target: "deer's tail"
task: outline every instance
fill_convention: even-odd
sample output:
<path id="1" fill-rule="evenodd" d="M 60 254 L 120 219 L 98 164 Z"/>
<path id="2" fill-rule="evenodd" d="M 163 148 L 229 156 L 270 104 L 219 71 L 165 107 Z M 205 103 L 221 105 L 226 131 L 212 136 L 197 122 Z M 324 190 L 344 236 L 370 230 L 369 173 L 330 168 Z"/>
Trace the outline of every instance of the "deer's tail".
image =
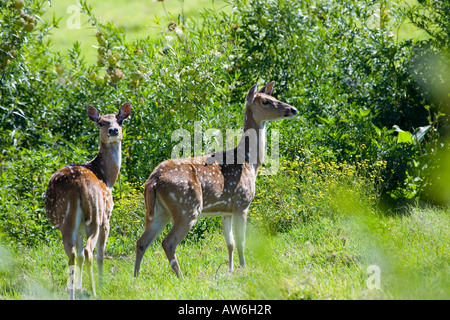
<path id="1" fill-rule="evenodd" d="M 156 196 L 156 183 L 150 179 L 145 184 L 144 194 L 144 198 L 146 207 L 146 216 L 145 229 L 143 234 L 138 240 L 136 244 L 136 256 L 134 274 L 136 278 L 139 275 L 140 265 L 145 252 L 149 245 L 153 242 L 159 231 L 151 227 L 154 216 Z"/>
<path id="2" fill-rule="evenodd" d="M 146 182 L 144 192 L 144 197 L 146 209 L 146 228 L 148 227 L 149 223 L 153 220 L 154 216 L 155 205 L 156 197 L 156 183 L 150 179 Z"/>

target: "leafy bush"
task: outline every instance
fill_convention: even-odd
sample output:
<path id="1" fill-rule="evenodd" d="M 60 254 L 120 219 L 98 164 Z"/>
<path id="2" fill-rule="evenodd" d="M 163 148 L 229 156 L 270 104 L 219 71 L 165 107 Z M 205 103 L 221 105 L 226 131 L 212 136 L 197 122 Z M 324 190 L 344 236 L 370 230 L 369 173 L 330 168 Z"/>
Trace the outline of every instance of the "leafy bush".
<path id="1" fill-rule="evenodd" d="M 426 32 L 429 38 L 426 40 L 411 44 L 411 55 L 409 63 L 410 71 L 427 100 L 428 120 L 432 126 L 427 143 L 420 146 L 421 150 L 420 156 L 414 165 L 420 179 L 418 184 L 421 189 L 421 197 L 426 200 L 431 200 L 434 204 L 448 205 L 448 200 L 436 195 L 441 194 L 443 188 L 449 190 L 442 183 L 446 174 L 447 162 L 446 154 L 450 153 L 450 125 L 449 121 L 450 103 L 449 87 L 450 83 L 450 54 L 449 50 L 450 36 L 450 24 L 448 18 L 450 14 L 450 0 L 439 1 L 419 0 L 417 4 L 407 8 L 404 13 L 414 25 Z"/>
<path id="2" fill-rule="evenodd" d="M 349 216 L 364 209 L 373 208 L 380 199 L 379 185 L 385 183 L 380 176 L 380 172 L 385 169 L 386 163 L 381 161 L 371 164 L 367 160 L 363 160 L 354 165 L 345 161 L 339 163 L 334 160 L 324 161 L 321 157 L 317 157 L 308 150 L 303 149 L 301 160 L 289 161 L 285 160 L 277 175 L 269 176 L 260 176 L 255 199 L 249 213 L 250 220 L 257 225 L 264 228 L 273 233 L 286 231 L 299 224 L 310 223 L 324 217 L 331 218 L 341 215 Z"/>
<path id="3" fill-rule="evenodd" d="M 412 159 L 417 160 L 423 146 L 400 144 L 395 136 L 394 125 L 409 131 L 431 124 L 434 132 L 439 126 L 434 120 L 440 113 L 439 109 L 421 88 L 420 83 L 412 74 L 413 45 L 411 41 L 398 44 L 389 27 L 399 23 L 404 17 L 402 11 L 393 4 L 389 6 L 387 2 L 363 1 L 320 2 L 312 0 L 306 1 L 255 1 L 237 1 L 236 9 L 239 20 L 232 33 L 244 50 L 238 52 L 235 62 L 235 70 L 240 76 L 242 83 L 254 82 L 257 78 L 276 80 L 279 84 L 277 93 L 285 100 L 299 108 L 303 120 L 283 129 L 283 136 L 288 138 L 280 144 L 284 154 L 291 155 L 291 159 L 298 158 L 299 148 L 305 147 L 320 153 L 329 149 L 338 161 L 349 161 L 354 163 L 360 159 L 373 161 L 386 161 L 387 165 L 381 174 L 385 183 L 382 187 L 386 196 L 410 196 L 412 190 L 407 190 L 406 179 L 416 179 L 420 174 L 414 167 Z"/>
<path id="4" fill-rule="evenodd" d="M 117 106 L 125 101 L 132 101 L 132 116 L 124 126 L 123 161 L 121 183 L 115 191 L 116 199 L 128 187 L 127 183 L 143 183 L 155 165 L 170 157 L 172 148 L 177 141 L 171 141 L 171 133 L 178 128 L 193 129 L 194 120 L 201 121 L 202 125 L 219 127 L 234 126 L 242 115 L 242 106 L 228 104 L 231 90 L 235 87 L 236 79 L 229 75 L 230 53 L 234 47 L 222 31 L 223 24 L 215 24 L 209 19 L 219 20 L 218 15 L 211 11 L 203 13 L 205 25 L 197 25 L 183 19 L 176 21 L 155 21 L 164 35 L 157 41 L 142 39 L 129 43 L 125 41 L 125 35 L 112 24 L 98 22 L 87 3 L 82 1 L 81 7 L 97 30 L 96 35 L 98 42 L 98 62 L 89 66 L 80 52 L 80 46 L 77 42 L 66 56 L 51 53 L 50 42 L 45 40 L 51 28 L 57 26 L 57 19 L 52 24 L 40 20 L 46 1 L 30 1 L 24 8 L 16 9 L 14 1 L 1 2 L 2 67 L 0 93 L 2 97 L 0 125 L 1 129 L 1 167 L 2 178 L 0 207 L 2 213 L 1 224 L 4 236 L 29 244 L 54 237 L 54 233 L 43 215 L 44 197 L 47 182 L 53 172 L 66 164 L 84 162 L 93 157 L 98 148 L 98 133 L 86 118 L 86 104 L 96 105 L 101 113 L 116 112 Z M 34 231 L 34 237 L 14 231 L 12 226 L 21 226 L 13 212 L 9 210 L 11 206 L 16 206 Z M 35 24 L 34 29 L 25 31 L 15 22 L 27 13 Z M 209 225 L 199 225 L 199 230 L 207 230 Z M 46 161 L 41 161 L 38 154 L 46 155 Z M 31 174 L 16 175 L 23 170 Z"/>

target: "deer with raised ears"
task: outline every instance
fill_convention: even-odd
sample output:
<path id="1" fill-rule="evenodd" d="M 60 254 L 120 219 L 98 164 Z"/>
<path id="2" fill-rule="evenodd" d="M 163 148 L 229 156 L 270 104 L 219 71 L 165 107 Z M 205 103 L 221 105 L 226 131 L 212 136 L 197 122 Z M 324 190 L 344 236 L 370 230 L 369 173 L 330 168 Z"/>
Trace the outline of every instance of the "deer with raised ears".
<path id="1" fill-rule="evenodd" d="M 131 105 L 128 101 L 122 106 L 117 114 L 100 115 L 96 108 L 88 105 L 87 110 L 88 117 L 100 128 L 100 145 L 98 154 L 94 159 L 86 163 L 66 166 L 54 173 L 50 179 L 46 194 L 45 203 L 46 214 L 51 223 L 60 230 L 65 251 L 68 257 L 70 277 L 72 284 L 74 279 L 76 266 L 78 265 L 77 289 L 81 289 L 82 279 L 82 268 L 85 258 L 89 273 L 89 279 L 92 295 L 96 295 L 92 264 L 94 247 L 97 243 L 97 258 L 99 283 L 101 284 L 103 272 L 103 256 L 110 227 L 109 220 L 114 205 L 111 191 L 119 175 L 121 164 L 122 123 L 131 114 Z M 74 299 L 74 289 L 73 285 L 69 286 L 69 299 Z M 84 247 L 83 243 L 84 235 L 87 239 Z"/>
<path id="2" fill-rule="evenodd" d="M 235 239 L 241 267 L 245 267 L 244 249 L 247 212 L 255 194 L 255 182 L 258 171 L 264 160 L 265 150 L 265 127 L 266 121 L 278 120 L 292 117 L 297 113 L 297 109 L 272 97 L 274 81 L 265 86 L 258 92 L 256 84 L 251 88 L 246 97 L 246 102 L 244 126 L 244 133 L 236 148 L 222 152 L 215 153 L 201 157 L 182 159 L 172 159 L 164 161 L 156 167 L 145 184 L 144 196 L 146 208 L 145 230 L 136 245 L 136 257 L 134 275 L 138 276 L 142 259 L 146 250 L 163 230 L 170 219 L 173 219 L 173 227 L 161 243 L 171 266 L 177 276 L 183 276 L 175 253 L 176 248 L 199 218 L 218 216 L 222 217 L 223 228 L 228 251 L 229 271 L 233 273 L 233 253 L 235 246 Z M 254 143 L 250 145 L 251 135 Z"/>

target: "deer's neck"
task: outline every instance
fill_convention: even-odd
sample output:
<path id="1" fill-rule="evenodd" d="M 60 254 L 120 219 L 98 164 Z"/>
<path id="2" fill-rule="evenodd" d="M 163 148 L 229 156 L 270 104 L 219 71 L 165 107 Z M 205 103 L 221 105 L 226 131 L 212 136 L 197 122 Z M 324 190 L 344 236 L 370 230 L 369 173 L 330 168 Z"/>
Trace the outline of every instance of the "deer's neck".
<path id="1" fill-rule="evenodd" d="M 244 133 L 238 145 L 238 149 L 241 148 L 245 151 L 246 155 L 245 156 L 246 161 L 253 165 L 256 174 L 264 161 L 265 153 L 265 138 L 266 134 L 265 121 L 256 121 L 254 118 L 253 113 L 249 107 L 246 107 L 245 113 L 244 126 Z"/>
<path id="2" fill-rule="evenodd" d="M 99 151 L 96 157 L 88 164 L 90 168 L 100 179 L 104 181 L 109 188 L 112 188 L 116 181 L 119 175 L 121 164 L 121 143 L 120 141 L 116 143 L 106 144 L 101 141 Z"/>

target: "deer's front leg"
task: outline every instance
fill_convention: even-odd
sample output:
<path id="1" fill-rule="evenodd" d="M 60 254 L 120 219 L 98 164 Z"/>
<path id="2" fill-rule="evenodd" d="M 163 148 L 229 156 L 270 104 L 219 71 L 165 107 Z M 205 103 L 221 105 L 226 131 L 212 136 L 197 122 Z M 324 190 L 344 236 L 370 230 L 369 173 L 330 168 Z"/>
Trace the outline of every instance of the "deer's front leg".
<path id="1" fill-rule="evenodd" d="M 234 245 L 235 247 L 234 241 L 232 227 L 232 216 L 223 216 L 222 219 L 223 229 L 226 242 L 228 251 L 228 255 L 229 259 L 228 258 L 229 266 L 229 272 L 232 273 L 234 269 L 233 266 L 233 257 Z"/>
<path id="2" fill-rule="evenodd" d="M 246 210 L 234 214 L 233 219 L 233 227 L 236 241 L 236 245 L 239 257 L 239 259 L 241 267 L 245 268 L 245 259 L 244 255 L 245 241 L 246 224 L 247 214 L 247 208 Z"/>

